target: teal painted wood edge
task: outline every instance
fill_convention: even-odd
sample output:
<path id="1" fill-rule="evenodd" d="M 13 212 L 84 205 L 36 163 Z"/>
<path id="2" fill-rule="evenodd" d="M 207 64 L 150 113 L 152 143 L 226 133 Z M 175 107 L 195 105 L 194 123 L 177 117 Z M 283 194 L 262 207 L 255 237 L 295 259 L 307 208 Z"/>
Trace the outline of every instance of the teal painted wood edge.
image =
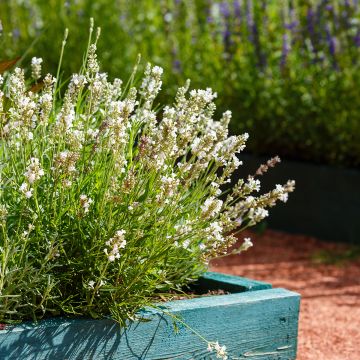
<path id="1" fill-rule="evenodd" d="M 209 290 L 217 289 L 221 289 L 236 293 L 251 291 L 268 289 L 273 288 L 271 284 L 246 278 L 232 275 L 215 272 L 206 272 L 199 280 L 202 286 Z M 47 320 L 40 321 L 37 323 L 27 321 L 19 325 L 13 326 L 8 326 L 7 329 L 12 329 L 15 331 L 21 331 L 21 329 L 30 329 L 49 326 L 57 326 L 60 324 L 71 325 L 73 322 L 82 321 L 86 322 L 94 320 L 85 318 L 78 318 L 74 319 L 65 317 L 58 317 Z M 221 301 L 225 299 L 232 299 L 227 295 L 221 295 L 210 296 L 191 299 L 179 300 L 171 302 L 167 302 L 168 306 L 176 306 L 181 305 L 190 306 L 191 303 L 197 306 L 197 304 L 203 303 L 201 299 L 205 299 L 205 304 L 212 306 L 216 305 L 218 301 Z M 145 310 L 141 311 L 142 316 L 148 316 L 144 314 L 154 314 L 159 311 L 148 308 Z M 169 311 L 175 311 L 175 308 L 169 308 Z M 164 302 L 157 305 L 164 307 Z M 3 330 L 0 330 L 0 335 Z"/>
<path id="2" fill-rule="evenodd" d="M 231 292 L 252 291 L 256 290 L 269 289 L 273 286 L 269 283 L 254 280 L 238 276 L 226 274 L 215 272 L 207 272 L 201 277 L 201 281 L 203 281 L 205 286 L 210 287 L 210 284 L 213 288 L 215 286 Z"/>
<path id="3" fill-rule="evenodd" d="M 218 308 L 224 306 L 229 306 L 240 303 L 244 304 L 253 302 L 254 301 L 258 302 L 278 299 L 283 298 L 295 297 L 296 298 L 301 296 L 297 293 L 281 288 L 274 289 L 264 289 L 247 292 L 237 293 L 225 295 L 218 295 L 194 298 L 193 299 L 170 301 L 169 302 L 157 304 L 159 308 L 175 314 L 178 312 L 214 307 Z M 161 311 L 159 310 L 148 308 L 141 313 L 146 314 L 157 314 Z"/>
<path id="4" fill-rule="evenodd" d="M 0 358 L 4 360 L 59 359 L 112 359 L 116 360 L 145 359 L 151 360 L 168 359 L 187 360 L 216 359 L 206 352 L 206 344 L 185 327 L 180 325 L 179 333 L 175 334 L 171 319 L 164 311 L 179 317 L 208 340 L 218 341 L 229 349 L 229 359 L 276 359 L 281 360 L 296 359 L 298 319 L 300 295 L 284 289 L 264 289 L 239 293 L 182 300 L 159 304 L 164 310 L 145 309 L 138 314 L 147 322 L 137 321 L 130 323 L 128 329 L 120 329 L 116 323 L 110 319 L 97 320 L 87 319 L 47 319 L 36 324 L 26 323 L 0 331 Z"/>

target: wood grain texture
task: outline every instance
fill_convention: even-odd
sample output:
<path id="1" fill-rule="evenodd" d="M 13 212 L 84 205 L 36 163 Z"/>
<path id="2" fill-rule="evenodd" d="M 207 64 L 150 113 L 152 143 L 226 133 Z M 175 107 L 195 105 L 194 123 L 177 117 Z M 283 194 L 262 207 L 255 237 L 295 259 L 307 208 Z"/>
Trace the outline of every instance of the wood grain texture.
<path id="1" fill-rule="evenodd" d="M 0 359 L 6 360 L 81 359 L 111 359 L 118 360 L 147 359 L 152 360 L 169 359 L 186 360 L 215 359 L 214 355 L 207 352 L 205 343 L 184 326 L 179 324 L 179 332 L 175 334 L 172 319 L 159 310 L 145 309 L 140 312 L 143 319 L 148 321 L 129 323 L 128 329 L 122 329 L 111 319 L 98 320 L 84 319 L 58 319 L 44 320 L 37 324 L 27 323 L 0 331 Z M 230 359 L 285 360 L 296 358 L 298 318 L 300 299 L 298 294 L 282 289 L 264 289 L 226 295 L 206 297 L 175 301 L 161 304 L 165 310 L 183 319 L 189 326 L 197 331 L 207 339 L 227 346 Z M 207 274 L 211 278 L 226 281 L 223 275 Z M 245 280 L 239 278 L 240 283 Z"/>

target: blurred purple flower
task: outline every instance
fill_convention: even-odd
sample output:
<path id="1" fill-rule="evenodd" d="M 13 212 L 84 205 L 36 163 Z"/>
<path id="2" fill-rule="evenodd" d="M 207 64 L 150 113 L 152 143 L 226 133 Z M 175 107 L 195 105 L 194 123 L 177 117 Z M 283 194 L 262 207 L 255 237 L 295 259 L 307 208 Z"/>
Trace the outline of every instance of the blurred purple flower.
<path id="1" fill-rule="evenodd" d="M 20 30 L 17 28 L 15 28 L 14 30 L 13 28 L 12 35 L 14 39 L 18 39 L 20 36 Z"/>
<path id="2" fill-rule="evenodd" d="M 351 5 L 349 1 L 348 0 L 344 0 L 344 10 L 343 10 L 341 15 L 342 15 L 343 20 L 345 27 L 345 28 L 349 29 L 351 27 L 350 18 L 351 17 L 350 13 L 351 9 Z"/>
<path id="3" fill-rule="evenodd" d="M 293 32 L 294 32 L 299 24 L 300 23 L 296 20 L 294 20 L 289 23 L 285 23 L 284 25 L 285 29 L 289 30 Z"/>
<path id="4" fill-rule="evenodd" d="M 247 24 L 250 29 L 253 23 L 253 18 L 252 11 L 253 7 L 252 0 L 247 0 L 246 5 L 246 12 Z"/>
<path id="5" fill-rule="evenodd" d="M 289 39 L 288 33 L 287 35 L 286 31 L 283 35 L 282 40 L 282 51 L 280 65 L 281 69 L 283 69 L 285 67 L 288 55 L 291 49 Z"/>
<path id="6" fill-rule="evenodd" d="M 181 73 L 182 69 L 180 60 L 179 59 L 175 59 L 174 61 L 173 59 L 173 64 L 172 64 L 174 72 L 179 73 Z"/>
<path id="7" fill-rule="evenodd" d="M 213 5 L 212 0 L 208 0 L 207 3 L 206 12 L 207 18 L 206 16 L 207 23 L 213 23 L 213 18 L 211 12 L 212 7 Z"/>
<path id="8" fill-rule="evenodd" d="M 224 1 L 220 3 L 220 11 L 223 17 L 226 18 L 226 19 L 230 17 L 230 10 L 227 2 L 225 1 Z"/>
<path id="9" fill-rule="evenodd" d="M 250 42 L 254 43 L 254 39 L 253 35 L 254 31 L 253 26 L 254 24 L 252 11 L 253 7 L 252 0 L 247 0 L 246 5 L 246 15 L 247 25 L 249 33 L 249 38 Z"/>
<path id="10" fill-rule="evenodd" d="M 330 27 L 328 23 L 326 26 L 326 35 L 328 46 L 329 52 L 332 57 L 334 57 L 336 52 L 336 41 L 334 37 L 331 34 Z"/>
<path id="11" fill-rule="evenodd" d="M 284 23 L 284 25 L 285 29 L 290 30 L 292 34 L 295 33 L 297 28 L 299 24 L 299 22 L 296 17 L 296 14 L 294 6 L 293 0 L 290 0 L 289 3 L 289 18 L 290 22 L 288 23 Z M 283 17 L 285 17 L 284 14 Z"/>
<path id="12" fill-rule="evenodd" d="M 256 55 L 258 60 L 258 64 L 257 65 L 262 69 L 264 69 L 266 66 L 266 56 L 264 52 L 262 51 L 259 34 L 259 30 L 257 25 L 256 22 L 254 22 L 252 28 L 252 33 L 255 50 Z"/>
<path id="13" fill-rule="evenodd" d="M 306 21 L 307 19 L 307 30 L 310 37 L 313 38 L 315 33 L 314 30 L 314 12 L 312 8 L 310 7 L 307 12 Z"/>
<path id="14" fill-rule="evenodd" d="M 360 29 L 358 29 L 356 35 L 354 37 L 354 42 L 356 47 L 360 47 Z"/>
<path id="15" fill-rule="evenodd" d="M 226 52 L 230 51 L 231 41 L 231 36 L 230 17 L 231 13 L 227 2 L 223 1 L 220 5 L 220 12 L 223 17 L 224 21 L 224 29 L 222 34 L 223 36 L 223 40 L 225 51 Z"/>
<path id="16" fill-rule="evenodd" d="M 238 21 L 239 25 L 242 21 L 241 22 L 242 18 L 242 1 L 240 0 L 234 0 L 233 3 L 234 13 L 235 17 Z"/>
<path id="17" fill-rule="evenodd" d="M 328 24 L 326 24 L 326 35 L 328 46 L 329 51 L 333 65 L 334 69 L 338 70 L 338 65 L 336 59 L 336 38 L 331 34 L 330 25 Z"/>
<path id="18" fill-rule="evenodd" d="M 268 19 L 267 8 L 266 4 L 263 3 L 262 9 L 263 7 L 262 18 L 262 30 L 264 35 L 267 36 L 268 36 Z"/>
<path id="19" fill-rule="evenodd" d="M 225 50 L 226 52 L 230 50 L 231 42 L 231 32 L 228 26 L 226 26 L 225 30 L 223 32 L 223 39 Z"/>
<path id="20" fill-rule="evenodd" d="M 317 45 L 316 41 L 315 22 L 315 14 L 312 8 L 313 7 L 310 7 L 307 12 L 306 19 L 307 30 L 311 45 L 311 49 L 315 57 L 315 62 L 319 60 Z M 317 18 L 318 23 L 319 22 L 319 18 Z"/>

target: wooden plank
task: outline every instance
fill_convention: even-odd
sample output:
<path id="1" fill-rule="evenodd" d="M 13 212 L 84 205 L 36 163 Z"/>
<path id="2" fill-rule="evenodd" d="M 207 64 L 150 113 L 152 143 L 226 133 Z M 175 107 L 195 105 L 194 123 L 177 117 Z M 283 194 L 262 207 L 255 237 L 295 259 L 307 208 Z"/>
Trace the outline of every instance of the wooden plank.
<path id="1" fill-rule="evenodd" d="M 178 334 L 174 334 L 172 319 L 160 311 L 153 309 L 146 309 L 140 313 L 144 319 L 152 321 L 130 323 L 127 329 L 120 329 L 113 320 L 67 319 L 45 320 L 36 325 L 29 323 L 23 324 L 7 330 L 0 331 L 0 358 L 4 360 L 83 359 L 112 359 L 116 360 L 145 359 L 153 360 L 168 359 L 186 360 L 215 359 L 215 355 L 207 353 L 206 344 L 184 326 L 180 325 Z M 298 317 L 300 298 L 298 294 L 282 289 L 265 289 L 227 295 L 206 297 L 170 302 L 166 303 L 166 311 L 182 318 L 184 322 L 207 339 L 227 346 L 229 353 L 229 359 L 256 359 L 281 360 L 296 359 Z"/>
<path id="2" fill-rule="evenodd" d="M 268 283 L 254 280 L 238 276 L 236 276 L 214 272 L 207 272 L 200 278 L 198 284 L 202 289 L 213 290 L 222 289 L 229 292 L 234 293 L 238 292 L 259 290 L 272 288 L 272 285 Z"/>

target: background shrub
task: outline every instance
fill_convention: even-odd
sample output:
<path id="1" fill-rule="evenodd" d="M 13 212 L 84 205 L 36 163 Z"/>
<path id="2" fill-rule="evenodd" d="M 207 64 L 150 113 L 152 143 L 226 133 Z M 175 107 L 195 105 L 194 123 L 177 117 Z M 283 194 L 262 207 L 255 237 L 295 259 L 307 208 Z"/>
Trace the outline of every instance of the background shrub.
<path id="1" fill-rule="evenodd" d="M 249 146 L 251 151 L 259 153 L 277 153 L 286 157 L 358 167 L 360 163 L 360 96 L 358 90 L 360 74 L 358 57 L 360 42 L 359 7 L 357 0 L 292 0 L 286 1 L 216 0 L 162 0 L 112 1 L 108 0 L 46 1 L 27 0 L 2 2 L 0 8 L 2 27 L 2 58 L 7 59 L 20 55 L 43 57 L 51 70 L 57 67 L 58 51 L 64 29 L 68 26 L 70 34 L 64 63 L 66 76 L 76 71 L 81 63 L 81 54 L 86 46 L 89 16 L 94 16 L 97 24 L 104 30 L 99 44 L 103 68 L 110 73 L 128 77 L 139 52 L 145 59 L 164 67 L 168 75 L 164 80 L 167 91 L 162 97 L 174 96 L 176 86 L 190 77 L 194 86 L 209 86 L 223 95 L 219 103 L 219 111 L 229 108 L 233 110 L 232 132 L 248 131 L 253 139 Z"/>

